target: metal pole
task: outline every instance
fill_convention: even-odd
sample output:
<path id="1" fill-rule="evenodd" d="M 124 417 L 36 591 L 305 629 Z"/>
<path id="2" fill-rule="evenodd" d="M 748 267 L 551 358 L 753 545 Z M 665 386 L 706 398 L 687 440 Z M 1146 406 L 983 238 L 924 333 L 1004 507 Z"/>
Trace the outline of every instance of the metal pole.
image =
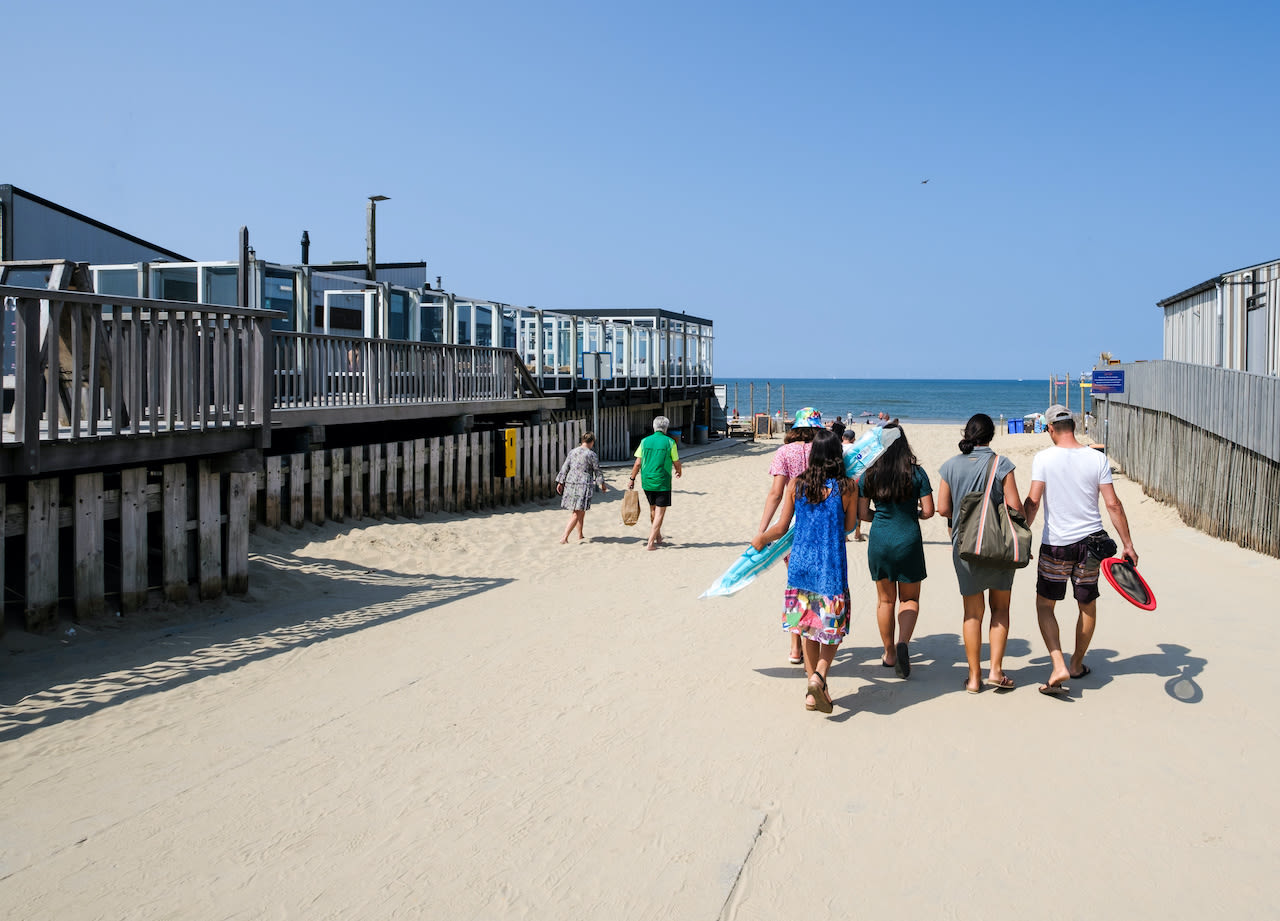
<path id="1" fill-rule="evenodd" d="M 600 353 L 593 353 L 594 371 L 592 382 L 593 427 L 593 432 L 598 432 L 598 389 L 600 373 Z"/>
<path id="2" fill-rule="evenodd" d="M 1104 423 L 1104 454 L 1109 457 L 1109 420 L 1110 398 L 1109 391 L 1106 395 L 1106 409 Z"/>
<path id="3" fill-rule="evenodd" d="M 249 232 L 246 226 L 241 226 L 239 233 L 239 257 L 238 286 L 238 306 L 242 308 L 248 308 L 249 278 Z"/>

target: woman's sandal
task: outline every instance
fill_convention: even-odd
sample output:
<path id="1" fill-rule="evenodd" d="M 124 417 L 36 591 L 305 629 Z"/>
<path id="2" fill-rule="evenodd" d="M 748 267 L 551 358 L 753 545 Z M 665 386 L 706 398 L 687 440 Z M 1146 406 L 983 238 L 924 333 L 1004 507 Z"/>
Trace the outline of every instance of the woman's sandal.
<path id="1" fill-rule="evenodd" d="M 827 683 L 821 674 L 815 671 L 809 678 L 806 697 L 812 696 L 814 700 L 814 706 L 810 707 L 806 699 L 806 709 L 813 709 L 825 713 L 831 713 L 833 709 L 833 704 L 827 689 Z"/>

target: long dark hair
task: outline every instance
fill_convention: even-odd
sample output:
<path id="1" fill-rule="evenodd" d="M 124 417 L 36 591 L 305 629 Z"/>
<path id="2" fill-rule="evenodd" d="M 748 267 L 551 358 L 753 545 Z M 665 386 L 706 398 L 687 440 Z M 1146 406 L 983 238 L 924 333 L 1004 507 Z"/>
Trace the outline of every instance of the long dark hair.
<path id="1" fill-rule="evenodd" d="M 989 445 L 994 436 L 994 423 L 990 416 L 984 413 L 976 413 L 967 422 L 958 446 L 961 453 L 967 455 L 972 453 L 974 447 Z"/>
<path id="2" fill-rule="evenodd" d="M 899 428 L 899 436 L 870 467 L 864 476 L 864 491 L 877 505 L 910 501 L 918 498 L 915 482 L 915 469 L 919 464 L 900 425 L 891 423 L 884 428 Z"/>
<path id="3" fill-rule="evenodd" d="M 817 504 L 823 502 L 827 479 L 835 478 L 838 482 L 839 492 L 843 494 L 849 491 L 853 481 L 847 478 L 845 474 L 841 441 L 835 434 L 825 429 L 814 429 L 815 433 L 811 446 L 809 457 L 809 466 L 797 478 L 796 492 L 811 503 Z"/>
<path id="4" fill-rule="evenodd" d="M 802 442 L 809 443 L 813 441 L 814 433 L 821 430 L 816 427 L 806 426 L 796 427 L 794 426 L 787 431 L 784 437 L 784 443 Z"/>

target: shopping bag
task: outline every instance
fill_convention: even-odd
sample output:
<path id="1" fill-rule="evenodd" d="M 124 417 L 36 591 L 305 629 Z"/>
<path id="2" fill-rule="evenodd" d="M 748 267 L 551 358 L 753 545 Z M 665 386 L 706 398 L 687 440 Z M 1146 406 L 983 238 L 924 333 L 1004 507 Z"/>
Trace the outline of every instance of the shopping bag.
<path id="1" fill-rule="evenodd" d="M 631 526 L 635 525 L 639 519 L 640 515 L 640 506 L 638 492 L 633 488 L 629 488 L 624 491 L 622 506 L 622 520 L 624 525 Z"/>

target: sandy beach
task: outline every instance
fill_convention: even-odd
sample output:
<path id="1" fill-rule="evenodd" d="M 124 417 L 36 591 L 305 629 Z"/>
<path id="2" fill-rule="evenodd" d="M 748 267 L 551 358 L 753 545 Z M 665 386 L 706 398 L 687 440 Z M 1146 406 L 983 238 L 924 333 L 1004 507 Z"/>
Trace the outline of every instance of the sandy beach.
<path id="1" fill-rule="evenodd" d="M 151 613 L 112 631 L 83 631 L 73 646 L 8 634 L 0 675 L 0 899 L 9 917 L 26 919 L 489 918 L 573 919 L 866 918 L 922 919 L 1275 917 L 1280 911 L 1272 838 L 1280 813 L 1274 770 L 1280 748 L 1271 656 L 1280 645 L 1280 561 L 1204 536 L 1120 474 L 1116 482 L 1158 610 L 1141 612 L 1104 585 L 1089 674 L 1063 699 L 1035 692 L 1050 670 L 1035 620 L 1033 569 L 1016 577 L 1007 669 L 1016 690 L 965 695 L 960 603 L 943 520 L 924 522 L 928 570 L 909 681 L 882 669 L 864 544 L 849 543 L 852 629 L 831 673 L 832 716 L 803 711 L 803 669 L 788 664 L 779 613 L 786 572 L 779 566 L 733 598 L 697 597 L 735 559 L 759 521 L 774 443 L 728 444 L 686 458 L 660 551 L 645 552 L 646 527 L 621 525 L 619 491 L 598 496 L 586 518 L 586 543 L 557 544 L 568 517 L 554 497 L 510 511 L 254 533 L 250 598 Z M 905 430 L 931 478 L 954 451 L 960 425 L 914 425 Z M 992 447 L 1012 457 L 1025 496 L 1032 457 L 1048 436 L 999 434 Z M 1075 605 L 1058 605 L 1068 653 Z M 618 466 L 607 477 L 620 490 L 627 478 Z"/>

